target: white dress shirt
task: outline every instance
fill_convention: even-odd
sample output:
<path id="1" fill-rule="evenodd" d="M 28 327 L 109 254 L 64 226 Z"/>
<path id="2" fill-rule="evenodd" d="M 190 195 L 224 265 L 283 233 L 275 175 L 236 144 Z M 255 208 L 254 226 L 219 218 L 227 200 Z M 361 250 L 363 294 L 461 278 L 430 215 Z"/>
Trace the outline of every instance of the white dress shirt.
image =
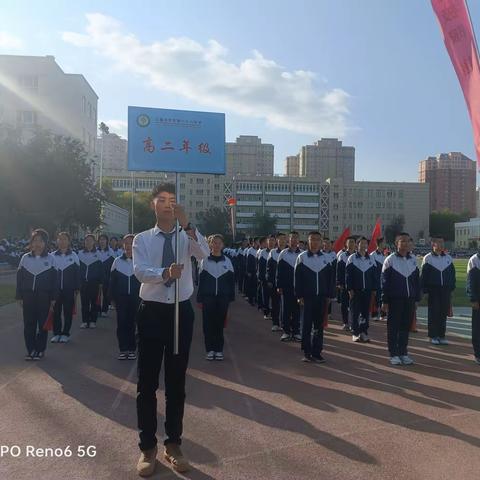
<path id="1" fill-rule="evenodd" d="M 163 249 L 165 238 L 160 234 L 161 230 L 157 225 L 151 229 L 136 235 L 133 242 L 133 262 L 134 272 L 137 278 L 141 282 L 140 297 L 144 300 L 173 304 L 175 300 L 175 282 L 167 287 L 162 275 L 165 269 L 162 265 Z M 195 229 L 196 240 L 188 236 L 185 230 L 180 230 L 178 263 L 184 265 L 179 283 L 179 301 L 187 301 L 191 296 L 194 289 L 193 285 L 191 257 L 194 256 L 199 261 L 209 256 L 210 252 L 206 239 Z M 171 239 L 173 251 L 175 249 L 175 234 Z"/>

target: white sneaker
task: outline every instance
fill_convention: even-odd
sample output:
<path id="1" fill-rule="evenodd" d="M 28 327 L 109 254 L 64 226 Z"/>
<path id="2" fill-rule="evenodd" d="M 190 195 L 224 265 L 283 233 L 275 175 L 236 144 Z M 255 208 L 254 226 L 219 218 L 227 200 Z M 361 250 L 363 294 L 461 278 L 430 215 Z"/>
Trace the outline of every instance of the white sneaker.
<path id="1" fill-rule="evenodd" d="M 436 337 L 432 338 L 431 339 L 431 344 L 434 345 L 440 345 L 440 340 Z"/>
<path id="2" fill-rule="evenodd" d="M 215 358 L 215 352 L 213 351 L 209 351 L 206 356 L 206 359 L 210 361 L 213 361 Z"/>
<path id="3" fill-rule="evenodd" d="M 295 334 L 293 337 L 294 341 L 301 342 L 302 340 L 302 336 L 299 334 Z"/>
<path id="4" fill-rule="evenodd" d="M 394 356 L 390 358 L 390 364 L 395 366 L 402 365 L 402 361 L 400 357 L 398 356 Z"/>
<path id="5" fill-rule="evenodd" d="M 361 341 L 361 337 L 356 335 L 352 335 L 352 341 L 356 343 L 357 343 Z"/>
<path id="6" fill-rule="evenodd" d="M 404 365 L 410 365 L 414 364 L 414 362 L 412 358 L 407 355 L 402 355 L 404 356 L 400 356 L 401 362 Z"/>
<path id="7" fill-rule="evenodd" d="M 444 337 L 442 337 L 438 339 L 440 345 L 449 345 L 449 344 L 448 340 Z"/>
<path id="8" fill-rule="evenodd" d="M 282 330 L 280 326 L 276 325 L 274 325 L 273 327 L 272 325 L 271 331 L 273 332 L 277 332 Z"/>
<path id="9" fill-rule="evenodd" d="M 265 315 L 263 316 L 264 320 L 270 320 L 270 317 L 267 315 Z"/>
<path id="10" fill-rule="evenodd" d="M 224 356 L 223 352 L 215 352 L 215 360 L 219 361 L 223 361 L 224 360 Z"/>
<path id="11" fill-rule="evenodd" d="M 59 344 L 60 343 L 68 343 L 70 341 L 70 337 L 66 335 L 64 335 L 60 336 Z"/>
<path id="12" fill-rule="evenodd" d="M 285 333 L 283 333 L 280 339 L 282 341 L 289 341 L 291 337 L 290 336 L 289 334 Z"/>
<path id="13" fill-rule="evenodd" d="M 81 329 L 85 329 L 88 328 L 88 324 L 85 322 L 83 322 L 80 326 Z"/>
<path id="14" fill-rule="evenodd" d="M 95 323 L 91 323 L 89 328 L 94 329 L 96 328 L 96 323 L 94 322 Z"/>
<path id="15" fill-rule="evenodd" d="M 369 337 L 366 333 L 362 332 L 360 335 L 360 339 L 364 342 L 370 342 L 370 338 Z"/>
<path id="16" fill-rule="evenodd" d="M 60 335 L 56 335 L 52 337 L 51 342 L 52 343 L 59 343 L 59 342 L 61 338 L 61 336 Z"/>

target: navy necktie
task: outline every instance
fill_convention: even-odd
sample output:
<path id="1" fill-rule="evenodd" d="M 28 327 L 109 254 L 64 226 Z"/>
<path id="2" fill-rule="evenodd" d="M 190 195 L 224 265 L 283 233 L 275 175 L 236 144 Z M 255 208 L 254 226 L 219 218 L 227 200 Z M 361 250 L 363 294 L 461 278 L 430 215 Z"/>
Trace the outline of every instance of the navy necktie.
<path id="1" fill-rule="evenodd" d="M 175 261 L 175 257 L 173 248 L 172 244 L 172 240 L 176 232 L 167 233 L 159 232 L 164 238 L 164 242 L 162 258 L 162 268 L 169 268 Z M 165 284 L 166 288 L 170 286 L 176 281 L 173 279 L 169 279 Z"/>

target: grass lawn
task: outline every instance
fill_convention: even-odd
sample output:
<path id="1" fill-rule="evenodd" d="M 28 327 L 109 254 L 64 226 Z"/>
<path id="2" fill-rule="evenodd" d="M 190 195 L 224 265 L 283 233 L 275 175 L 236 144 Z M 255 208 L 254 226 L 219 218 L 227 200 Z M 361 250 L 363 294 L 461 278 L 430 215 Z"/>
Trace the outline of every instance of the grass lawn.
<path id="1" fill-rule="evenodd" d="M 468 259 L 454 259 L 454 263 L 456 272 L 456 288 L 452 295 L 452 300 L 453 306 L 462 307 L 470 307 L 470 303 L 467 297 L 466 292 L 466 272 L 468 261 Z M 427 296 L 424 296 L 420 305 L 427 306 Z"/>
<path id="2" fill-rule="evenodd" d="M 15 301 L 15 286 L 13 285 L 6 285 L 0 284 L 0 306 L 5 305 L 9 303 L 11 303 Z"/>

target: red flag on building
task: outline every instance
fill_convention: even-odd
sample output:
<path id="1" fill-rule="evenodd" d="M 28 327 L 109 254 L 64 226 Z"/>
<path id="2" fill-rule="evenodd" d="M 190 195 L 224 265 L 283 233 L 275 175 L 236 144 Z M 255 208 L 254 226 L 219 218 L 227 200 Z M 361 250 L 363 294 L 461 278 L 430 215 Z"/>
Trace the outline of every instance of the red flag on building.
<path id="1" fill-rule="evenodd" d="M 372 233 L 369 244 L 368 248 L 368 252 L 369 254 L 376 250 L 376 241 L 381 235 L 381 224 L 380 219 L 377 219 L 377 221 L 373 230 Z"/>
<path id="2" fill-rule="evenodd" d="M 469 113 L 472 125 L 478 166 L 480 166 L 480 69 L 477 45 L 466 2 L 465 0 L 431 0 L 432 6 L 440 24 L 445 44 L 462 89 Z"/>
<path id="3" fill-rule="evenodd" d="M 346 240 L 350 235 L 350 229 L 348 226 L 344 231 L 340 237 L 338 237 L 333 246 L 333 250 L 337 253 L 341 250 L 342 250 L 345 245 Z"/>

